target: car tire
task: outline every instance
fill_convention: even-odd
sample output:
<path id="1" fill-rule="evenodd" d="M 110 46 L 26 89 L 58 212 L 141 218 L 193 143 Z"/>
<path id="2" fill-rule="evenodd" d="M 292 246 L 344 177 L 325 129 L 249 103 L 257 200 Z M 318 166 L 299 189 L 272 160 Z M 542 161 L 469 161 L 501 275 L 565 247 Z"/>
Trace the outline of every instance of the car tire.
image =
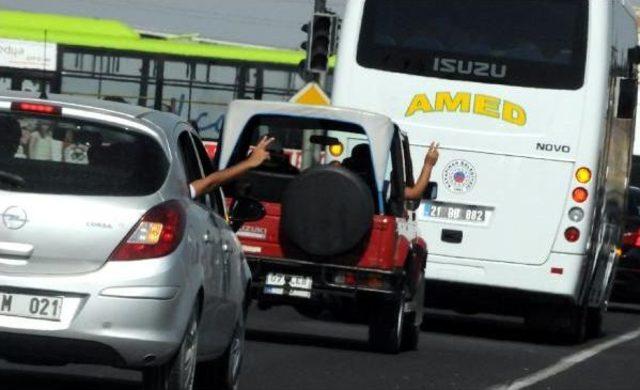
<path id="1" fill-rule="evenodd" d="M 377 351 L 389 354 L 397 354 L 400 352 L 402 345 L 403 332 L 405 329 L 404 322 L 405 318 L 404 309 L 404 299 L 399 299 L 382 303 L 376 311 L 375 309 L 370 321 L 369 330 L 369 342 L 371 347 Z"/>
<path id="2" fill-rule="evenodd" d="M 191 390 L 194 388 L 197 360 L 199 321 L 198 315 L 195 309 L 188 324 L 177 354 L 174 358 L 164 365 L 146 368 L 143 372 L 143 388 L 146 390 Z"/>
<path id="3" fill-rule="evenodd" d="M 200 363 L 198 367 L 198 388 L 206 389 L 225 390 L 237 390 L 239 385 L 239 378 L 244 355 L 245 337 L 244 315 L 241 316 L 237 323 L 231 340 L 223 355 L 213 361 Z"/>

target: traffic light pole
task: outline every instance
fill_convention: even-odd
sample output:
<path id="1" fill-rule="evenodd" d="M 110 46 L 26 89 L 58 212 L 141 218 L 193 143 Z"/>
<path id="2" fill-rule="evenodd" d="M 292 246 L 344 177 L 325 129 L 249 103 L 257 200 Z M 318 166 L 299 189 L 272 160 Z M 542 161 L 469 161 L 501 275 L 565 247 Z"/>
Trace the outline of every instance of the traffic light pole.
<path id="1" fill-rule="evenodd" d="M 313 0 L 315 1 L 314 10 L 316 12 L 327 12 L 327 0 Z M 326 89 L 327 73 L 324 72 L 316 74 L 316 78 L 318 83 L 323 89 L 324 90 Z"/>
<path id="2" fill-rule="evenodd" d="M 328 2 L 325 0 L 315 0 L 315 4 L 314 11 L 317 12 L 326 12 L 327 8 L 326 3 Z"/>

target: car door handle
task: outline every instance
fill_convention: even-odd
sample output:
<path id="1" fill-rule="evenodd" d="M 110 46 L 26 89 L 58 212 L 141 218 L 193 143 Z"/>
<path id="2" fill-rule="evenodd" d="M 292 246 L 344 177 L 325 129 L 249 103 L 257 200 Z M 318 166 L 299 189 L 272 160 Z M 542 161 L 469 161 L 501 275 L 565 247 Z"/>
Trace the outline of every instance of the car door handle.
<path id="1" fill-rule="evenodd" d="M 223 252 L 228 254 L 233 252 L 233 247 L 227 243 L 223 243 L 222 246 L 222 250 Z"/>
<path id="2" fill-rule="evenodd" d="M 207 244 L 212 243 L 213 241 L 210 232 L 206 232 L 203 236 L 203 242 Z"/>

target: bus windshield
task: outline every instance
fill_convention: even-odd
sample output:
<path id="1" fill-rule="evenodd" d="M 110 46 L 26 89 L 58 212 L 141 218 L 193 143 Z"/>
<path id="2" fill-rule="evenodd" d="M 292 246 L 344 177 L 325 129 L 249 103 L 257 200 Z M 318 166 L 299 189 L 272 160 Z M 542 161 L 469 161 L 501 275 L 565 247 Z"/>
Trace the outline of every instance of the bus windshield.
<path id="1" fill-rule="evenodd" d="M 365 7 L 357 58 L 360 66 L 388 71 L 430 77 L 539 88 L 577 90 L 583 85 L 586 59 L 588 13 L 588 0 L 581 0 L 367 0 Z"/>

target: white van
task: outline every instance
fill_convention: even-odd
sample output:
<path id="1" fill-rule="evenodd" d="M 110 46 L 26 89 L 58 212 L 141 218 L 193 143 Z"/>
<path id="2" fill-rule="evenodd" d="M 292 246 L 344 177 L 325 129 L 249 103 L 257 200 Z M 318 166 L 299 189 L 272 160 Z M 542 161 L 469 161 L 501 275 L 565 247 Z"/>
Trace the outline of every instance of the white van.
<path id="1" fill-rule="evenodd" d="M 430 254 L 427 270 L 429 304 L 471 312 L 486 311 L 523 315 L 531 326 L 542 325 L 580 342 L 587 334 L 599 334 L 617 258 L 632 150 L 637 88 L 637 27 L 634 12 L 627 0 L 350 0 L 344 20 L 334 86 L 334 104 L 384 113 L 409 134 L 415 165 L 419 167 L 432 140 L 442 144 L 441 159 L 432 176 L 440 188 L 438 202 L 424 202 L 419 214 L 422 235 L 428 242 Z"/>

